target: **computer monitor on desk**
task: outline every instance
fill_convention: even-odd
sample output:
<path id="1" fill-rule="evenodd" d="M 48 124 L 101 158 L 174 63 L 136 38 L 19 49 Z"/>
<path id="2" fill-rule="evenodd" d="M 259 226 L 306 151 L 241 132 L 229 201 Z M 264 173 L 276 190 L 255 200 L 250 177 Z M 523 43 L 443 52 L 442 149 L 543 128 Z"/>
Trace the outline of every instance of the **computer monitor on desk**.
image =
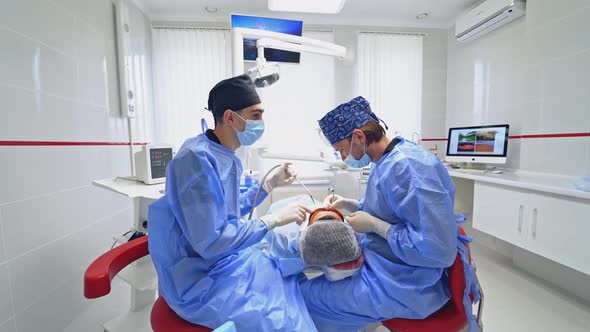
<path id="1" fill-rule="evenodd" d="M 508 139 L 509 135 L 509 124 L 503 124 L 501 125 L 493 125 L 449 128 L 446 154 L 445 161 L 450 162 L 484 163 L 489 164 L 502 164 L 506 163 Z"/>

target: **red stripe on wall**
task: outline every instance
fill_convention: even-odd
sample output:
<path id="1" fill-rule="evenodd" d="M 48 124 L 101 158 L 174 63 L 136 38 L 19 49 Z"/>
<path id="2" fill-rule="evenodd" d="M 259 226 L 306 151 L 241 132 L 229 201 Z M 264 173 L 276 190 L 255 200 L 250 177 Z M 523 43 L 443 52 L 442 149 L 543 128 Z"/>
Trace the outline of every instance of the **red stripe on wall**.
<path id="1" fill-rule="evenodd" d="M 424 138 L 426 139 L 421 139 L 421 141 L 447 141 L 447 139 L 445 138 Z"/>
<path id="2" fill-rule="evenodd" d="M 56 141 L 0 141 L 0 146 L 129 146 L 132 144 L 128 142 L 78 142 Z M 567 133 L 545 134 L 514 135 L 508 137 L 512 139 L 548 138 L 561 138 L 584 137 L 590 137 L 590 132 L 583 132 L 581 133 Z M 447 141 L 447 138 L 425 138 L 420 141 L 426 142 L 433 141 Z M 137 142 L 132 145 L 139 146 L 147 145 L 150 143 L 142 142 Z"/>
<path id="3" fill-rule="evenodd" d="M 560 138 L 583 137 L 590 137 L 590 132 L 585 132 L 581 133 L 567 133 L 545 134 L 537 134 L 523 135 L 519 135 L 509 136 L 509 139 L 518 139 L 541 138 Z M 425 138 L 420 141 L 447 141 L 447 138 Z"/>
<path id="4" fill-rule="evenodd" d="M 129 142 L 77 142 L 55 141 L 0 141 L 0 146 L 129 146 L 132 144 Z M 139 142 L 137 143 L 133 143 L 134 146 L 142 146 L 150 143 Z"/>
<path id="5" fill-rule="evenodd" d="M 579 137 L 590 137 L 590 132 L 586 132 L 588 133 L 572 133 L 550 134 L 541 134 L 523 135 L 509 136 L 510 139 L 518 139 L 539 138 L 558 138 Z"/>

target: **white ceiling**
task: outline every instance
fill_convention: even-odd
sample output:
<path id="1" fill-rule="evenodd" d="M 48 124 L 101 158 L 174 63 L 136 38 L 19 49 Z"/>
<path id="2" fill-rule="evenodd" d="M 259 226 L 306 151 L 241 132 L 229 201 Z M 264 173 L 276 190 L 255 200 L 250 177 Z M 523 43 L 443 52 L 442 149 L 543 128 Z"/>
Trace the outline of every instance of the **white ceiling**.
<path id="1" fill-rule="evenodd" d="M 267 0 L 133 0 L 141 6 L 153 20 L 224 22 L 229 22 L 229 13 L 235 13 L 303 20 L 307 24 L 345 25 L 386 26 L 424 27 L 434 27 L 445 28 L 451 25 L 459 14 L 468 9 L 481 0 L 347 0 L 342 11 L 338 14 L 307 14 L 272 12 L 267 9 Z M 430 17 L 424 20 L 417 20 L 416 15 L 425 12 L 430 13 Z M 205 11 L 205 7 L 217 8 L 217 13 L 212 14 Z"/>

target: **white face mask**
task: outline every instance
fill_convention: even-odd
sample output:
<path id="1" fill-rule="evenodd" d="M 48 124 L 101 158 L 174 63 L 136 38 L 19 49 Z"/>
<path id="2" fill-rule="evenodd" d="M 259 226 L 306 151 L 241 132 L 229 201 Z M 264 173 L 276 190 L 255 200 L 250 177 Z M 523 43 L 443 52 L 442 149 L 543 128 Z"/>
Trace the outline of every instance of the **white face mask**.
<path id="1" fill-rule="evenodd" d="M 329 266 L 320 266 L 321 270 L 323 271 L 326 278 L 330 281 L 336 281 L 344 279 L 353 275 L 360 268 L 341 270 L 339 269 L 335 269 Z"/>

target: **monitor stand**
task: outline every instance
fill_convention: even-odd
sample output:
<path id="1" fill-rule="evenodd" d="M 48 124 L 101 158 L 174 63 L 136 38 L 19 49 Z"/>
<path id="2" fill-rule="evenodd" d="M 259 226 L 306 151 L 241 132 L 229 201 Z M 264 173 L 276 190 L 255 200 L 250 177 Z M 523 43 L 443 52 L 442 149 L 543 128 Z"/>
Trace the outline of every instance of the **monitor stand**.
<path id="1" fill-rule="evenodd" d="M 455 167 L 455 163 L 453 163 L 452 167 L 458 169 L 472 170 L 485 171 L 491 171 L 496 169 L 496 166 L 491 166 L 487 164 L 483 163 L 468 163 L 462 162 L 457 164 L 459 165 Z"/>

